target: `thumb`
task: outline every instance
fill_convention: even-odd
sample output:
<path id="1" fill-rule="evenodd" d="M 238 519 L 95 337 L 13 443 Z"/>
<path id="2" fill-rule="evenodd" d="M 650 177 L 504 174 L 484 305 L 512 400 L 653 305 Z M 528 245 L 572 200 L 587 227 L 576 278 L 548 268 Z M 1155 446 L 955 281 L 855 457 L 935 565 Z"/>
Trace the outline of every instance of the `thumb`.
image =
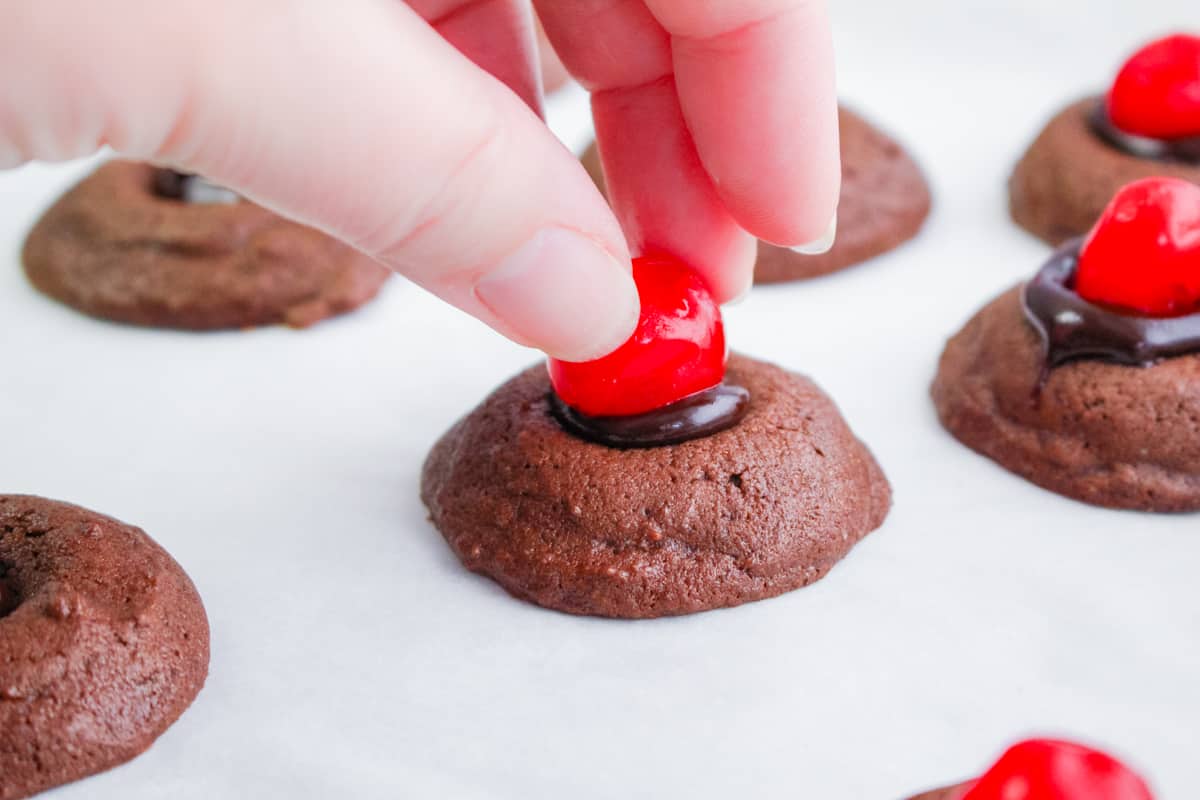
<path id="1" fill-rule="evenodd" d="M 391 0 L 363 0 L 331 10 L 325 0 L 186 0 L 148 5 L 140 0 L 110 0 L 81 6 L 72 0 L 16 4 L 0 33 L 0 167 L 35 158 L 55 160 L 85 155 L 107 144 L 123 154 L 171 164 L 203 174 L 278 212 L 345 240 L 508 336 L 559 358 L 578 361 L 606 354 L 633 333 L 639 309 L 626 246 L 617 222 L 577 162 L 518 97 L 463 56 L 405 5 Z"/>

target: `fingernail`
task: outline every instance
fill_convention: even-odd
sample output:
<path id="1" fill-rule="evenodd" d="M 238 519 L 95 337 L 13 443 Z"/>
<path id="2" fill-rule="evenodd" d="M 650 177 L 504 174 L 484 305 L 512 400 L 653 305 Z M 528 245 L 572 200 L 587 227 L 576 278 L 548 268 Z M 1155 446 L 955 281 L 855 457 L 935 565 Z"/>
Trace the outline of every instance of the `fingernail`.
<path id="1" fill-rule="evenodd" d="M 797 253 L 805 255 L 818 255 L 826 253 L 832 248 L 835 242 L 837 229 L 838 219 L 836 210 L 825 233 L 818 239 L 811 242 L 791 247 L 790 250 Z"/>
<path id="2" fill-rule="evenodd" d="M 628 339 L 637 324 L 640 306 L 629 264 L 622 264 L 596 241 L 565 228 L 544 228 L 485 276 L 474 286 L 477 299 L 515 334 L 543 350 L 552 357 L 569 361 L 587 361 L 607 354 Z"/>

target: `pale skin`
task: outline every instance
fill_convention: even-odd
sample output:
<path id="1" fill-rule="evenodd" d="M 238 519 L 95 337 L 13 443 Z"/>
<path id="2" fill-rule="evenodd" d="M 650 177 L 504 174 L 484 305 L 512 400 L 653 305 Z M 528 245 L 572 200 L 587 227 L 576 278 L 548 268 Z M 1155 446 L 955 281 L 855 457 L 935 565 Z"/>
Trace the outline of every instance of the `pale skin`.
<path id="1" fill-rule="evenodd" d="M 120 154 L 203 174 L 277 211 L 345 240 L 514 340 L 571 361 L 604 355 L 630 336 L 639 311 L 629 258 L 646 251 L 675 253 L 703 273 L 720 302 L 741 295 L 750 285 L 756 237 L 786 246 L 826 239 L 835 215 L 840 178 L 831 37 L 824 0 L 535 0 L 547 32 L 571 73 L 589 90 L 615 214 L 539 117 L 540 84 L 529 0 L 352 0 L 332 6 L 327 0 L 97 0 L 11 0 L 0 14 L 0 167 L 86 156 L 107 145 Z"/>

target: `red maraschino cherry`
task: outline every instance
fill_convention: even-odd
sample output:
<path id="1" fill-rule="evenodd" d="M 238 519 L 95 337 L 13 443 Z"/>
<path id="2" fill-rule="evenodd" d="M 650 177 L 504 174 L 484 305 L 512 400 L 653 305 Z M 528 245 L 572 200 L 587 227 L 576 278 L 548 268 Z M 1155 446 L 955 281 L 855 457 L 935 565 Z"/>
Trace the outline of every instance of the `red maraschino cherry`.
<path id="1" fill-rule="evenodd" d="M 1140 777 L 1111 756 L 1090 748 L 1069 742 L 1044 739 L 1023 741 L 1009 749 L 990 770 L 962 795 L 961 800 L 1154 800 L 1150 790 Z"/>
<path id="2" fill-rule="evenodd" d="M 1075 289 L 1080 296 L 1091 302 L 1139 314 L 1160 317 L 1180 316 L 1200 311 L 1200 185 L 1174 178 L 1150 178 L 1128 184 L 1117 193 L 1083 244 L 1075 277 Z"/>
<path id="3" fill-rule="evenodd" d="M 679 261 L 661 256 L 634 258 L 632 274 L 641 299 L 641 313 L 635 332 L 622 346 L 605 357 L 587 362 L 566 362 L 550 358 L 548 367 L 553 388 L 564 403 L 589 416 L 629 416 L 654 410 L 721 383 L 725 373 L 726 349 L 720 310 L 701 277 Z"/>
<path id="4" fill-rule="evenodd" d="M 1108 94 L 1108 112 L 1114 126 L 1128 133 L 1156 139 L 1174 139 L 1200 136 L 1200 36 L 1178 34 L 1157 40 L 1140 49 L 1122 68 Z"/>

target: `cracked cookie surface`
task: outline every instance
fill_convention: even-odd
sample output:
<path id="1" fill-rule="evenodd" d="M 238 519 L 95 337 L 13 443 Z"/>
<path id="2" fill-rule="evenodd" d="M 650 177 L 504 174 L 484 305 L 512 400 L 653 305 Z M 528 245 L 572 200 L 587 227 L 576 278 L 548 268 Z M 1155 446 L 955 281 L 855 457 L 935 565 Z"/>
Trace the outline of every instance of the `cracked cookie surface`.
<path id="1" fill-rule="evenodd" d="M 890 506 L 891 490 L 874 458 L 851 431 L 832 402 L 810 380 L 769 364 L 734 354 L 728 361 L 728 381 L 750 390 L 750 410 L 739 425 L 708 437 L 658 448 L 625 451 L 587 442 L 564 432 L 549 412 L 550 385 L 544 365 L 535 366 L 508 381 L 441 438 L 425 462 L 421 489 L 432 520 L 468 569 L 491 577 L 516 597 L 569 613 L 628 618 L 641 618 L 690 613 L 771 597 L 816 582 L 863 537 L 881 524 Z"/>

